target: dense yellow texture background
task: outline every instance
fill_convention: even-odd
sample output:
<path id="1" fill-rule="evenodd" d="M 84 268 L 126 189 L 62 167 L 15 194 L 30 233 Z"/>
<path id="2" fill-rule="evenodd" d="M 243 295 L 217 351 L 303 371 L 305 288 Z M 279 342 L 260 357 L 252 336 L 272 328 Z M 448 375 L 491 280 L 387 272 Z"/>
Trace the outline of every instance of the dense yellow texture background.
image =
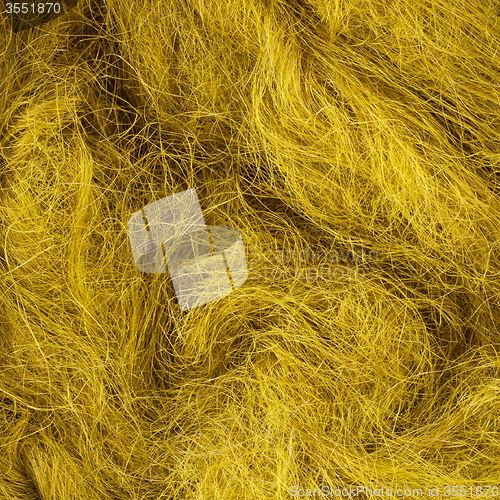
<path id="1" fill-rule="evenodd" d="M 498 0 L 169 0 L 81 0 L 75 9 L 39 27 L 12 34 L 7 15 L 0 18 L 0 498 L 11 500 L 185 500 L 262 500 L 291 498 L 292 485 L 305 490 L 324 487 L 425 488 L 452 485 L 465 486 L 469 498 L 487 498 L 475 488 L 500 484 L 500 198 L 500 5 Z M 195 187 L 208 224 L 238 227 L 249 252 L 249 261 L 274 270 L 311 264 L 292 256 L 309 247 L 357 253 L 364 279 L 349 273 L 309 280 L 284 274 L 252 274 L 247 283 L 221 300 L 181 313 L 167 275 L 142 274 L 134 266 L 126 227 L 130 215 L 154 200 Z M 366 250 L 378 257 L 363 260 Z"/>

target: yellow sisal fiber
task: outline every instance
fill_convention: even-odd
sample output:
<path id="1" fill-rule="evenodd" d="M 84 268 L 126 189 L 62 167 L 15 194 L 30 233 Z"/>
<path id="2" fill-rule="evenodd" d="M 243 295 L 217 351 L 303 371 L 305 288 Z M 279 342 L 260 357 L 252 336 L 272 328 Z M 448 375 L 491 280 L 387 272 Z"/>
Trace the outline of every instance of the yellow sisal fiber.
<path id="1" fill-rule="evenodd" d="M 351 488 L 359 499 L 378 497 L 451 498 L 453 486 L 466 498 L 483 499 L 500 495 L 500 9 L 499 0 L 80 0 L 74 8 L 39 26 L 13 33 L 8 15 L 1 14 L 0 37 L 0 500 L 277 500 L 304 497 L 339 498 Z M 187 189 L 196 189 L 207 225 L 237 227 L 246 247 L 249 276 L 245 284 L 219 300 L 181 312 L 168 274 L 144 274 L 134 267 L 126 225 L 131 215 L 151 202 Z"/>

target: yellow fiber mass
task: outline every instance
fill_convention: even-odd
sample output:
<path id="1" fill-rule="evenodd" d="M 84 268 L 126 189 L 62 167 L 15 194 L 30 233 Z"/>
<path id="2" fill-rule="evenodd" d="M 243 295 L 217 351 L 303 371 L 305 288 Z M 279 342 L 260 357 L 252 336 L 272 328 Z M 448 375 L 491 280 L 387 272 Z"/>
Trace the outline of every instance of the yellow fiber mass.
<path id="1" fill-rule="evenodd" d="M 6 13 L 1 14 L 0 29 L 0 500 L 277 500 L 304 497 L 325 498 L 420 497 L 485 499 L 500 495 L 500 2 L 495 0 L 82 0 L 73 8 L 40 25 L 15 32 Z M 130 216 L 151 202 L 188 189 L 196 189 L 207 225 L 237 227 L 245 245 L 249 276 L 245 284 L 219 300 L 181 312 L 168 274 L 144 274 L 134 266 L 127 226 Z"/>

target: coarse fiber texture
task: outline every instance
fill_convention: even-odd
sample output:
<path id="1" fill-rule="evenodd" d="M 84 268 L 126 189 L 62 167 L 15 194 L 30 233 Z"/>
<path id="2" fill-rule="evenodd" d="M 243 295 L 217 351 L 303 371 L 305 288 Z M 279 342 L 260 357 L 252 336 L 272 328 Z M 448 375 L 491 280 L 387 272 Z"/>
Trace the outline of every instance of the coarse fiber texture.
<path id="1" fill-rule="evenodd" d="M 452 497 L 450 486 L 462 487 L 468 498 L 492 498 L 500 485 L 500 0 L 80 0 L 75 8 L 42 25 L 13 33 L 8 16 L 0 18 L 0 498 L 10 500 L 268 500 L 307 496 L 340 498 L 342 488 L 355 488 L 360 499 L 388 490 L 402 497 L 426 497 L 431 486 L 439 499 Z M 181 312 L 168 274 L 143 274 L 134 265 L 126 226 L 131 215 L 151 202 L 188 189 L 196 189 L 207 225 L 237 227 L 246 246 L 249 274 L 246 284 L 219 300 Z"/>

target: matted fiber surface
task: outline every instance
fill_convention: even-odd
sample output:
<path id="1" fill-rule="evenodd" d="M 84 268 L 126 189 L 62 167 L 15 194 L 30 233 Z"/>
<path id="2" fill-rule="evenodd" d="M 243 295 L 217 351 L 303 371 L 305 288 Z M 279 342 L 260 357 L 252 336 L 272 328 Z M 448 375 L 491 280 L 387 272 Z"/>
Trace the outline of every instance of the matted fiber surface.
<path id="1" fill-rule="evenodd" d="M 469 498 L 492 498 L 500 487 L 500 138 L 500 5 L 498 0 L 316 0 L 306 1 L 214 0 L 81 0 L 71 9 L 41 25 L 16 31 L 4 12 L 0 27 L 0 496 L 1 500 L 277 500 L 303 496 L 341 498 L 343 487 L 358 491 L 358 499 L 394 496 L 452 498 L 452 485 Z M 221 299 L 181 312 L 168 274 L 144 274 L 135 267 L 126 226 L 131 215 L 153 201 L 195 188 L 207 225 L 237 227 L 245 245 L 249 276 L 246 283 Z"/>

